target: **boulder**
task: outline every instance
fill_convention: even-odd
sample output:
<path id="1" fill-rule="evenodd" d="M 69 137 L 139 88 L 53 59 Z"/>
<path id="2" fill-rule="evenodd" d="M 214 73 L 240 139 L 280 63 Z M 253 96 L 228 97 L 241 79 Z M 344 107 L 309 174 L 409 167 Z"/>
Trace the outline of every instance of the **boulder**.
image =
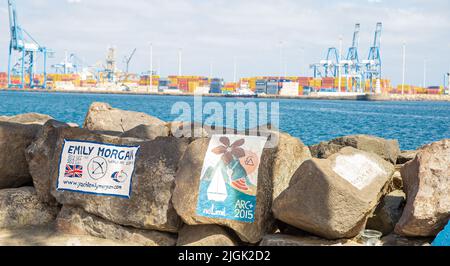
<path id="1" fill-rule="evenodd" d="M 358 235 L 365 227 L 368 218 L 373 212 L 379 201 L 386 192 L 394 171 L 394 166 L 374 154 L 347 147 L 327 159 L 314 159 L 304 162 L 295 173 L 288 188 L 274 201 L 273 211 L 276 218 L 292 226 L 328 239 L 352 238 Z"/>
<path id="2" fill-rule="evenodd" d="M 236 246 L 237 242 L 230 235 L 225 229 L 217 225 L 196 225 L 192 226 L 188 225 L 184 225 L 178 234 L 177 246 Z"/>
<path id="3" fill-rule="evenodd" d="M 400 152 L 398 140 L 388 140 L 381 138 L 373 136 L 365 135 L 351 135 L 353 136 L 348 136 L 337 138 L 328 142 L 323 142 L 310 148 L 312 153 L 313 157 L 318 158 L 325 159 L 329 157 L 337 152 L 344 147 L 352 147 L 363 151 L 375 153 L 384 159 L 394 164 L 397 162 L 397 158 Z"/>
<path id="4" fill-rule="evenodd" d="M 386 236 L 381 239 L 381 245 L 384 246 L 430 246 L 430 244 L 432 240 L 429 238 L 413 238 L 401 236 L 394 233 L 393 233 Z"/>
<path id="5" fill-rule="evenodd" d="M 28 184 L 32 181 L 25 155 L 25 149 L 32 143 L 42 126 L 38 125 L 30 125 L 6 122 L 0 122 L 0 189 L 5 188 L 16 188 Z"/>
<path id="6" fill-rule="evenodd" d="M 407 202 L 402 216 L 395 229 L 395 233 L 406 236 L 435 236 L 443 229 L 450 217 L 450 139 L 446 139 L 422 147 L 413 161 L 406 163 L 401 172 L 404 183 L 404 190 L 407 196 Z"/>
<path id="7" fill-rule="evenodd" d="M 168 137 L 169 135 L 169 129 L 166 125 L 140 125 L 128 131 L 127 131 L 120 135 L 121 137 L 126 138 L 134 138 L 146 140 L 153 140 L 157 138 L 158 137 Z"/>
<path id="8" fill-rule="evenodd" d="M 4 229 L 0 229 L 0 246 L 24 246 L 28 247 L 41 246 L 53 246 L 57 247 L 70 246 L 113 246 L 138 246 L 138 244 L 127 242 L 110 240 L 83 235 L 84 236 L 69 235 L 56 232 L 54 226 L 27 226 L 27 227 Z"/>
<path id="9" fill-rule="evenodd" d="M 366 228 L 376 230 L 382 232 L 384 236 L 392 233 L 403 212 L 404 204 L 406 200 L 406 196 L 402 190 L 398 190 L 390 193 L 385 196 L 375 211 L 372 217 L 368 221 Z"/>
<path id="10" fill-rule="evenodd" d="M 170 130 L 170 134 L 175 137 L 180 138 L 190 138 L 195 139 L 202 138 L 210 136 L 208 130 L 210 130 L 210 127 L 206 126 L 204 126 L 200 123 L 192 122 L 172 121 L 168 126 Z"/>
<path id="11" fill-rule="evenodd" d="M 6 189 L 0 190 L 0 228 L 15 228 L 29 226 L 45 225 L 53 222 L 55 219 L 58 212 L 58 208 L 49 206 L 39 201 L 39 200 L 33 187 L 23 187 L 22 188 Z"/>
<path id="12" fill-rule="evenodd" d="M 90 130 L 104 131 L 108 131 L 125 132 L 130 130 L 140 125 L 150 125 L 148 126 L 157 125 L 165 125 L 165 122 L 157 118 L 144 113 L 123 110 L 112 108 L 109 104 L 105 103 L 100 103 L 96 102 L 91 105 L 86 117 L 83 127 Z"/>
<path id="13" fill-rule="evenodd" d="M 170 201 L 174 187 L 174 178 L 180 159 L 188 145 L 188 141 L 184 139 L 178 139 L 171 137 L 160 137 L 152 141 L 141 141 L 113 136 L 78 128 L 61 128 L 49 169 L 53 169 L 51 176 L 51 193 L 60 204 L 79 207 L 89 213 L 120 225 L 131 226 L 140 229 L 146 229 L 171 232 L 177 232 L 182 222 L 174 210 Z M 130 199 L 108 196 L 104 196 L 56 190 L 59 157 L 65 139 L 91 141 L 102 143 L 124 145 L 140 145 L 140 149 L 136 160 L 135 171 L 132 179 Z M 45 179 L 38 181 L 45 184 L 48 180 L 42 176 Z"/>
<path id="14" fill-rule="evenodd" d="M 266 235 L 260 243 L 259 246 L 284 246 L 282 247 L 289 246 L 362 246 L 355 241 L 347 239 L 337 240 L 329 240 L 323 239 L 313 236 L 295 236 L 280 234 L 274 234 L 270 235 Z"/>
<path id="15" fill-rule="evenodd" d="M 29 168 L 29 171 L 32 177 L 34 186 L 36 190 L 39 199 L 44 202 L 54 204 L 56 202 L 50 191 L 53 171 L 55 171 L 57 167 L 54 160 L 58 157 L 55 153 L 56 145 L 61 129 L 70 127 L 70 125 L 54 120 L 49 120 L 43 127 L 37 136 L 35 141 L 27 147 L 25 154 Z"/>
<path id="16" fill-rule="evenodd" d="M 340 151 L 343 147 L 342 145 L 338 145 L 330 142 L 321 142 L 321 143 L 314 145 L 313 145 L 309 147 L 312 157 L 321 159 L 325 159 Z"/>
<path id="17" fill-rule="evenodd" d="M 402 165 L 408 162 L 413 160 L 416 156 L 417 155 L 417 151 L 413 150 L 415 151 L 402 151 L 399 155 L 397 159 L 397 164 Z"/>
<path id="18" fill-rule="evenodd" d="M 174 246 L 176 242 L 176 237 L 172 234 L 149 230 L 142 230 L 129 227 L 121 226 L 93 215 L 91 215 L 79 208 L 64 206 L 63 207 L 56 220 L 56 227 L 58 232 L 60 233 L 72 235 L 85 235 L 112 240 L 134 243 L 146 246 Z"/>
<path id="19" fill-rule="evenodd" d="M 272 175 L 273 179 L 273 199 L 276 199 L 289 185 L 291 179 L 293 175 L 303 162 L 312 158 L 308 147 L 303 144 L 302 141 L 289 135 L 285 133 L 279 133 L 279 141 L 273 163 Z"/>
<path id="20" fill-rule="evenodd" d="M 209 144 L 209 139 L 203 138 L 192 142 L 189 146 L 180 162 L 178 171 L 176 177 L 176 184 L 172 199 L 173 204 L 177 212 L 186 224 L 190 225 L 213 224 L 224 226 L 233 229 L 238 235 L 242 241 L 250 243 L 256 243 L 260 241 L 265 234 L 273 229 L 274 221 L 270 211 L 272 200 L 272 176 L 271 165 L 275 151 L 275 149 L 264 149 L 262 156 L 258 175 L 257 200 L 255 212 L 255 219 L 254 223 L 246 223 L 232 220 L 216 219 L 196 215 L 198 199 L 200 179 L 203 163 Z"/>
<path id="21" fill-rule="evenodd" d="M 29 113 L 25 114 L 21 114 L 14 116 L 0 116 L 0 121 L 5 122 L 15 123 L 22 124 L 35 124 L 42 125 L 46 123 L 49 120 L 53 119 L 52 117 L 47 115 L 36 113 Z"/>

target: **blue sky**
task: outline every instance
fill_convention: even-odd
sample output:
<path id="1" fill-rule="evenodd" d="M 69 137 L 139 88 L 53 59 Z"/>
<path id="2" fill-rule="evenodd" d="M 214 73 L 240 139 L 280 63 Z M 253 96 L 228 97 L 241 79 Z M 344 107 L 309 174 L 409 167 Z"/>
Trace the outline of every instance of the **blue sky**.
<path id="1" fill-rule="evenodd" d="M 154 43 L 154 68 L 160 68 L 162 75 L 177 74 L 177 49 L 183 47 L 183 75 L 208 75 L 210 62 L 213 62 L 213 74 L 231 80 L 233 76 L 233 58 L 237 57 L 238 76 L 276 75 L 280 72 L 279 53 L 279 42 L 283 41 L 283 51 L 288 75 L 311 75 L 309 64 L 320 61 L 329 46 L 338 46 L 339 35 L 344 36 L 344 48 L 350 46 L 354 23 L 361 23 L 360 56 L 367 57 L 377 21 L 384 22 L 382 38 L 383 76 L 397 84 L 401 82 L 401 50 L 403 41 L 407 42 L 407 83 L 421 85 L 423 78 L 423 62 L 427 59 L 427 85 L 441 85 L 444 72 L 450 71 L 450 0 L 403 0 L 399 1 L 373 0 L 314 1 L 282 0 L 127 0 L 16 0 L 21 25 L 36 39 L 56 52 L 56 57 L 50 63 L 57 63 L 62 60 L 65 51 L 74 52 L 91 65 L 104 59 L 107 47 L 113 44 L 118 50 L 119 68 L 124 68 L 123 57 L 137 47 L 136 56 L 130 67 L 131 71 L 139 73 L 149 69 L 149 42 Z M 0 6 L 0 70 L 6 70 L 9 35 L 7 5 L 7 0 L 3 0 Z"/>

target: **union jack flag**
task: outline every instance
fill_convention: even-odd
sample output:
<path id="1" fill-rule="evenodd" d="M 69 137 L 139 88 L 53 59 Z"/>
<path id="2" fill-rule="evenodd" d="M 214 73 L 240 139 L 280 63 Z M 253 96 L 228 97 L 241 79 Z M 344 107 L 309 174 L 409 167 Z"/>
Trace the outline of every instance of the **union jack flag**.
<path id="1" fill-rule="evenodd" d="M 83 167 L 80 165 L 66 165 L 65 172 L 64 176 L 68 178 L 82 178 L 83 171 Z"/>

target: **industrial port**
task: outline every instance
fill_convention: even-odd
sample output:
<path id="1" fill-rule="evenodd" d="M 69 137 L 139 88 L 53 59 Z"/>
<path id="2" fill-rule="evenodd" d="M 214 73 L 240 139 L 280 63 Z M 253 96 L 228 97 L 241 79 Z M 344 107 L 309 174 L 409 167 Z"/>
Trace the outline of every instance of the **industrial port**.
<path id="1" fill-rule="evenodd" d="M 310 65 L 311 76 L 287 76 L 280 74 L 273 76 L 237 77 L 236 65 L 234 71 L 234 80 L 228 81 L 220 77 L 206 76 L 186 76 L 182 74 L 182 50 L 178 51 L 179 70 L 177 75 L 161 76 L 153 66 L 153 54 L 150 62 L 151 68 L 141 73 L 129 73 L 129 67 L 136 53 L 136 48 L 122 62 L 116 58 L 117 48 L 109 47 L 105 54 L 105 60 L 90 66 L 76 54 L 65 52 L 64 61 L 58 64 L 49 65 L 47 60 L 62 51 L 54 51 L 38 42 L 20 23 L 14 0 L 8 0 L 10 35 L 10 43 L 7 72 L 0 72 L 0 88 L 14 90 L 33 90 L 122 93 L 163 94 L 209 94 L 231 96 L 267 96 L 296 97 L 314 95 L 330 96 L 378 95 L 449 95 L 450 73 L 443 73 L 443 84 L 435 86 L 418 86 L 405 84 L 404 77 L 402 84 L 395 85 L 382 74 L 382 51 L 381 38 L 383 27 L 381 22 L 376 24 L 371 46 L 367 55 L 359 48 L 360 34 L 360 23 L 355 24 L 351 47 L 345 51 L 342 46 L 342 36 L 340 40 L 340 47 L 332 47 L 324 52 L 324 58 Z M 124 69 L 119 69 L 119 63 L 124 63 Z"/>

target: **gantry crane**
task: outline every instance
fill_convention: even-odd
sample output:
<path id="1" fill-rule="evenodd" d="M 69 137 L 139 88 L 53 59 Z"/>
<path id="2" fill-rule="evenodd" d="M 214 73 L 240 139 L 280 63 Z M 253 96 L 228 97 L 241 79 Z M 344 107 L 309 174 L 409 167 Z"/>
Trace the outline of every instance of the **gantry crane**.
<path id="1" fill-rule="evenodd" d="M 320 61 L 320 63 L 316 64 L 312 64 L 311 67 L 313 69 L 315 78 L 320 77 L 336 77 L 338 73 L 339 57 L 339 53 L 337 48 L 335 47 L 331 47 L 330 49 L 329 47 L 326 57 L 326 59 Z"/>
<path id="2" fill-rule="evenodd" d="M 55 64 L 50 67 L 54 68 L 56 73 L 67 74 L 73 74 L 78 73 L 82 70 L 84 65 L 86 65 L 83 60 L 78 57 L 75 53 L 71 53 L 70 56 L 66 51 L 65 54 L 64 61 L 58 64 Z"/>
<path id="3" fill-rule="evenodd" d="M 46 88 L 47 78 L 46 67 L 47 69 L 47 57 L 51 52 L 46 47 L 42 46 L 24 29 L 19 25 L 18 14 L 14 0 L 8 0 L 9 20 L 11 37 L 10 35 L 9 57 L 8 62 L 8 87 L 11 88 L 15 87 L 19 88 L 23 88 L 27 87 L 32 88 Z M 37 67 L 37 63 L 40 56 L 42 56 L 43 64 L 43 73 L 44 79 L 42 83 L 35 80 L 35 75 Z M 19 84 L 11 84 L 11 74 L 19 76 L 20 80 Z M 29 81 L 26 85 L 25 79 L 27 75 L 29 77 Z"/>
<path id="4" fill-rule="evenodd" d="M 365 78 L 370 81 L 370 88 L 371 92 L 374 92 L 374 82 L 378 83 L 381 78 L 382 70 L 381 51 L 380 53 L 381 46 L 381 42 L 382 24 L 380 21 L 376 26 L 375 34 L 373 44 L 370 49 L 368 59 L 363 61 L 362 65 L 364 68 Z"/>
<path id="5" fill-rule="evenodd" d="M 362 74 L 360 62 L 359 53 L 360 27 L 360 23 L 355 24 L 355 29 L 353 35 L 352 46 L 348 50 L 345 60 L 341 60 L 341 64 L 344 70 L 344 74 L 348 81 L 352 81 L 352 87 L 359 91 L 361 88 L 361 84 L 365 76 Z M 348 83 L 347 81 L 347 92 L 348 90 Z"/>

